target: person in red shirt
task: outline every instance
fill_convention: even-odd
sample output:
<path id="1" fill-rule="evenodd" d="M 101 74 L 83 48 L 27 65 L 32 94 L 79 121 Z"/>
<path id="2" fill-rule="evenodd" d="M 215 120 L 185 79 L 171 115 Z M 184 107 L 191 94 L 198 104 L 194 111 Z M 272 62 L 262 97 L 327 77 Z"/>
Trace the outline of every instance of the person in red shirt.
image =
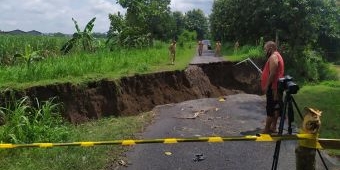
<path id="1" fill-rule="evenodd" d="M 263 133 L 269 134 L 277 132 L 276 130 L 276 126 L 279 115 L 279 112 L 283 105 L 282 98 L 281 94 L 279 94 L 278 89 L 278 82 L 279 78 L 284 78 L 284 62 L 282 57 L 278 51 L 277 52 L 277 47 L 276 43 L 272 41 L 265 42 L 264 48 L 266 55 L 268 59 L 263 70 L 261 81 L 261 86 L 264 93 L 266 93 L 266 110 L 267 114 L 266 123 Z"/>

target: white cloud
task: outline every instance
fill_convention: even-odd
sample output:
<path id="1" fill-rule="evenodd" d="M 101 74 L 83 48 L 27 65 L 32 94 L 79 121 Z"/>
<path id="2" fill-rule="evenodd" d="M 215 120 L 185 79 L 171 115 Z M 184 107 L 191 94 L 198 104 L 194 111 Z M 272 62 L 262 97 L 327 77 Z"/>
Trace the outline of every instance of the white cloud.
<path id="1" fill-rule="evenodd" d="M 46 33 L 51 32 L 73 33 L 75 31 L 74 24 L 71 18 L 75 18 L 78 22 L 79 26 L 82 28 L 86 25 L 88 21 L 94 17 L 96 17 L 94 32 L 104 32 L 108 31 L 110 23 L 108 17 L 108 13 L 126 12 L 119 4 L 116 4 L 116 0 L 1 0 L 0 7 L 1 14 L 0 17 L 0 30 L 8 31 L 16 29 L 20 29 L 25 31 L 36 30 Z M 179 11 L 186 12 L 195 8 L 201 8 L 206 14 L 210 13 L 213 0 L 172 0 L 171 5 L 171 11 Z"/>

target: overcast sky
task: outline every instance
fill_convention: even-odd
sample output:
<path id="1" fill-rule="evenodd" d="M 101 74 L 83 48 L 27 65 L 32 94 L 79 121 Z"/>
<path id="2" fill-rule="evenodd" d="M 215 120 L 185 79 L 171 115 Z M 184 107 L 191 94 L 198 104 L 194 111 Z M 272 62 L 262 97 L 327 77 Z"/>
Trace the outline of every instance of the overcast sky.
<path id="1" fill-rule="evenodd" d="M 124 11 L 116 2 L 116 0 L 0 0 L 0 30 L 7 31 L 18 29 L 25 31 L 36 30 L 45 33 L 59 32 L 66 33 L 73 33 L 75 30 L 73 20 L 72 22 L 72 17 L 77 20 L 80 27 L 82 29 L 88 21 L 94 17 L 96 17 L 94 32 L 107 32 L 109 28 L 109 24 L 108 13 L 116 13 L 119 11 Z M 186 12 L 193 9 L 202 9 L 208 16 L 211 12 L 213 0 L 172 0 L 171 5 L 171 11 L 177 11 Z"/>

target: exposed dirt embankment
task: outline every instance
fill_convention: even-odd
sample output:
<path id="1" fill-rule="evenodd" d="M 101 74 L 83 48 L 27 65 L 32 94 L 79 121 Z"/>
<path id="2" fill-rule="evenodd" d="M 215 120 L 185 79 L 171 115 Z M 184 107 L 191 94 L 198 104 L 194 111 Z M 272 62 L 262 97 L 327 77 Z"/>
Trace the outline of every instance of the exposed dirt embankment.
<path id="1" fill-rule="evenodd" d="M 163 104 L 180 102 L 195 99 L 209 97 L 215 97 L 239 93 L 260 93 L 259 82 L 259 75 L 256 70 L 249 66 L 245 65 L 241 65 L 234 67 L 232 62 L 222 62 L 218 63 L 201 65 L 192 65 L 183 71 L 172 71 L 141 75 L 137 75 L 130 77 L 124 77 L 116 81 L 103 80 L 80 85 L 76 85 L 68 83 L 33 87 L 20 92 L 16 92 L 16 96 L 28 96 L 32 98 L 36 97 L 41 101 L 46 100 L 52 97 L 57 97 L 57 101 L 62 102 L 64 106 L 63 115 L 74 123 L 79 123 L 91 119 L 100 118 L 104 116 L 114 115 L 118 116 L 123 115 L 134 115 L 142 112 L 151 110 L 154 106 Z M 4 96 L 9 96 L 6 92 Z"/>

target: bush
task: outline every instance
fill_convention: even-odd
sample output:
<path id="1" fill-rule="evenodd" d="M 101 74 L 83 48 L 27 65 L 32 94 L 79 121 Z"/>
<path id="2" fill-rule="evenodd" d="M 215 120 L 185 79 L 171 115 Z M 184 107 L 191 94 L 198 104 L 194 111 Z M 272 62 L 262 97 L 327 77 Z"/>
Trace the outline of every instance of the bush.
<path id="1" fill-rule="evenodd" d="M 53 99 L 47 101 L 42 104 L 36 99 L 34 100 L 36 107 L 31 106 L 29 99 L 25 97 L 7 106 L 7 108 L 0 108 L 1 113 L 5 114 L 6 123 L 3 128 L 3 132 L 0 138 L 0 142 L 11 143 L 22 143 L 45 142 L 58 142 L 65 141 L 68 137 L 68 127 L 64 125 L 62 118 L 59 112 L 59 104 L 53 104 Z"/>
<path id="2" fill-rule="evenodd" d="M 191 32 L 187 30 L 184 30 L 182 34 L 180 35 L 179 36 L 177 40 L 177 42 L 179 45 L 179 47 L 185 47 L 185 42 L 190 42 L 196 41 L 196 37 L 197 35 L 195 31 L 191 31 Z M 191 48 L 194 46 L 190 43 L 189 46 L 189 48 Z"/>
<path id="3" fill-rule="evenodd" d="M 287 46 L 288 48 L 284 51 L 284 55 L 286 70 L 286 74 L 288 74 L 292 75 L 296 79 L 300 81 L 315 82 L 317 82 L 325 80 L 333 80 L 337 79 L 337 74 L 335 70 L 331 68 L 329 63 L 325 62 L 323 58 L 319 52 L 312 50 L 308 47 L 304 47 L 296 48 L 293 50 Z"/>
<path id="4" fill-rule="evenodd" d="M 338 74 L 336 69 L 331 67 L 331 64 L 324 62 L 323 62 L 318 65 L 318 69 L 320 78 L 320 80 L 337 80 L 338 78 Z"/>

